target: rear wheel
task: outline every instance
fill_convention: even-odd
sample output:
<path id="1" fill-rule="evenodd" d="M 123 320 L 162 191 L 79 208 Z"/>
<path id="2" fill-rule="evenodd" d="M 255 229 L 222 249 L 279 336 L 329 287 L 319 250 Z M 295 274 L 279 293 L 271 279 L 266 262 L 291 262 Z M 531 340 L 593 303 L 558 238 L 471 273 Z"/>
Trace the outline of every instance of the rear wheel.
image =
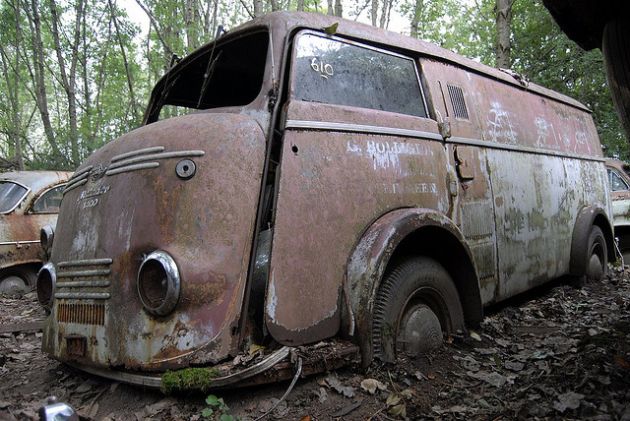
<path id="1" fill-rule="evenodd" d="M 464 319 L 458 293 L 448 272 L 436 261 L 427 257 L 414 257 L 400 263 L 386 276 L 377 294 L 374 311 L 372 332 L 374 355 L 381 360 L 391 362 L 395 360 L 396 355 L 405 354 L 411 356 L 416 356 L 441 346 L 443 335 L 464 327 Z"/>
<path id="2" fill-rule="evenodd" d="M 570 284 L 575 287 L 580 288 L 588 281 L 601 281 L 604 277 L 607 271 L 608 255 L 606 240 L 601 228 L 594 225 L 591 230 L 588 241 L 587 253 L 586 272 L 584 275 L 570 278 Z"/>

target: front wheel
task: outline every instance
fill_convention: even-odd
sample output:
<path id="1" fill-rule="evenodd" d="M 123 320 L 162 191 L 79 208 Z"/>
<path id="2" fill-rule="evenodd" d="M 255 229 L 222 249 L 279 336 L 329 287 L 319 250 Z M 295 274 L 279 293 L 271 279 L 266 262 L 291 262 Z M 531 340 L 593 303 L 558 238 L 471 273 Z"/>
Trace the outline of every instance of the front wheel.
<path id="1" fill-rule="evenodd" d="M 448 272 L 436 261 L 427 257 L 413 257 L 399 264 L 386 276 L 378 291 L 374 307 L 372 334 L 374 355 L 382 361 L 393 362 L 397 355 L 406 354 L 414 357 L 438 347 L 442 344 L 443 335 L 464 327 L 463 313 L 457 290 Z"/>

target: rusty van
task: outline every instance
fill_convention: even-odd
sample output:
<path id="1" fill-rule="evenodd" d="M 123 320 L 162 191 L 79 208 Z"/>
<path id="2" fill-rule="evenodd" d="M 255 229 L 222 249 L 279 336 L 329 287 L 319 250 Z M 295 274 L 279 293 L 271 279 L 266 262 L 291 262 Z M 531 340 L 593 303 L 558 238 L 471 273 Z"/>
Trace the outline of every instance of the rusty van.
<path id="1" fill-rule="evenodd" d="M 40 230 L 43 226 L 52 231 L 51 227 L 55 225 L 65 183 L 70 177 L 72 173 L 52 171 L 16 171 L 0 173 L 0 292 L 24 291 L 35 286 L 38 271 L 46 257 L 46 251 L 40 247 Z"/>
<path id="2" fill-rule="evenodd" d="M 291 372 L 295 362 L 319 354 L 321 370 L 336 359 L 358 354 L 365 365 L 376 359 L 392 361 L 397 354 L 417 354 L 438 345 L 444 336 L 480 323 L 484 305 L 503 300 L 559 276 L 601 278 L 614 248 L 605 162 L 590 111 L 579 102 L 509 74 L 471 61 L 434 45 L 368 26 L 324 15 L 277 12 L 246 23 L 179 61 L 156 83 L 141 126 L 98 150 L 80 166 L 66 187 L 50 260 L 39 273 L 39 299 L 50 311 L 43 334 L 43 350 L 61 361 L 103 376 L 151 386 L 163 385 L 161 373 L 189 367 L 213 367 L 211 386 L 270 380 Z"/>

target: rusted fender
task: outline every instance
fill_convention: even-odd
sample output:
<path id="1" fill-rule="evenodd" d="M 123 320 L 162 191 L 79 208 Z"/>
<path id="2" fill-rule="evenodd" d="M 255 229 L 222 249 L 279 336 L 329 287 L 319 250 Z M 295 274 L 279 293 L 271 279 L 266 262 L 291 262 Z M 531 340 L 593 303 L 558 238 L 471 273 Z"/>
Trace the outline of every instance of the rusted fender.
<path id="1" fill-rule="evenodd" d="M 479 284 L 472 255 L 459 228 L 449 219 L 433 210 L 422 208 L 406 208 L 392 211 L 384 215 L 373 223 L 365 232 L 355 248 L 349 260 L 344 285 L 344 295 L 346 302 L 342 316 L 342 325 L 346 334 L 357 339 L 361 350 L 362 364 L 366 367 L 372 360 L 372 347 L 371 336 L 372 316 L 376 294 L 388 265 L 397 248 L 405 238 L 412 234 L 431 227 L 442 231 L 442 235 L 451 237 L 459 243 L 464 256 L 461 266 L 470 268 L 466 285 L 459 283 L 457 285 L 468 324 L 476 324 L 482 320 L 482 308 Z"/>
<path id="2" fill-rule="evenodd" d="M 588 259 L 587 256 L 589 251 L 588 239 L 593 225 L 598 225 L 602 230 L 606 239 L 608 254 L 608 258 L 611 262 L 615 260 L 615 248 L 613 242 L 613 230 L 605 210 L 599 206 L 593 205 L 591 206 L 586 206 L 580 210 L 574 226 L 571 248 L 570 267 L 570 274 L 576 276 L 583 276 L 586 272 Z"/>

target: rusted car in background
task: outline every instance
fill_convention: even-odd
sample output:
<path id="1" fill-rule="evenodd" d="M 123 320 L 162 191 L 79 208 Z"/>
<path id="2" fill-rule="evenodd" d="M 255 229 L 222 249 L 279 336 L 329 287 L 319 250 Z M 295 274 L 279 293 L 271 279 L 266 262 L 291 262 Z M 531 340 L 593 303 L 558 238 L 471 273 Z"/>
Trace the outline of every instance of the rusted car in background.
<path id="1" fill-rule="evenodd" d="M 40 229 L 45 226 L 54 227 L 56 222 L 65 182 L 70 178 L 71 173 L 67 172 L 39 171 L 0 172 L 0 292 L 24 291 L 35 286 L 36 277 L 43 261 L 47 259 L 45 252 L 40 246 Z"/>
<path id="2" fill-rule="evenodd" d="M 611 160 L 606 161 L 612 202 L 613 222 L 615 236 L 618 240 L 619 249 L 624 259 L 624 264 L 630 264 L 630 177 L 627 172 L 630 168 L 627 163 L 620 160 Z"/>
<path id="3" fill-rule="evenodd" d="M 484 305 L 503 300 L 559 276 L 601 278 L 614 248 L 606 170 L 599 140 L 589 110 L 577 101 L 427 43 L 365 25 L 322 15 L 278 12 L 240 26 L 181 60 L 155 86 L 141 127 L 104 146 L 83 163 L 66 186 L 50 260 L 39 273 L 38 298 L 50 311 L 43 333 L 43 350 L 61 361 L 100 375 L 149 386 L 165 386 L 167 370 L 204 366 L 212 369 L 190 378 L 206 378 L 203 388 L 277 379 L 270 372 L 293 353 L 292 362 L 319 355 L 315 370 L 328 368 L 340 356 L 359 353 L 364 365 L 376 358 L 390 362 L 400 353 L 415 355 L 437 346 L 444 337 L 481 322 Z"/>

